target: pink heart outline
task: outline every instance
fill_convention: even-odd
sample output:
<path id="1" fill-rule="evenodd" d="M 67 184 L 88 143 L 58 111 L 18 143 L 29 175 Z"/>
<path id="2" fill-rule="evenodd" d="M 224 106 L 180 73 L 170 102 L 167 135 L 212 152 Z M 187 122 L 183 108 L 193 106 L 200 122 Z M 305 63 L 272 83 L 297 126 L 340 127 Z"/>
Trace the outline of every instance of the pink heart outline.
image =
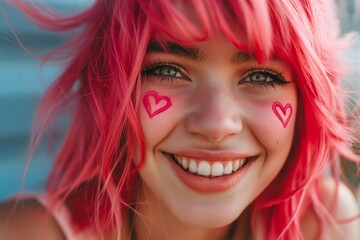
<path id="1" fill-rule="evenodd" d="M 144 106 L 150 118 L 152 118 L 158 114 L 166 110 L 171 106 L 172 106 L 172 103 L 169 97 L 165 96 L 159 96 L 157 92 L 153 91 L 149 91 L 144 94 L 143 101 Z M 155 100 L 155 104 L 153 107 L 150 102 L 150 98 L 154 98 Z M 164 100 L 166 102 L 163 104 Z"/>
<path id="2" fill-rule="evenodd" d="M 292 107 L 290 103 L 288 103 L 284 106 L 279 102 L 274 102 L 272 106 L 272 108 L 275 114 L 281 122 L 284 128 L 285 128 L 290 120 L 292 113 Z M 287 111 L 290 110 L 289 112 Z"/>

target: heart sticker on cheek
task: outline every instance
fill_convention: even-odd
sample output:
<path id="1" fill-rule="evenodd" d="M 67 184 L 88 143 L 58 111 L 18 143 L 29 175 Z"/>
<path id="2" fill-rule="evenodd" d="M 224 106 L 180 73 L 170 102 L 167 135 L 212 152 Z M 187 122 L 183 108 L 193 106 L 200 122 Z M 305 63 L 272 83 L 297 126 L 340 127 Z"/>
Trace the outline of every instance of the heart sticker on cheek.
<path id="1" fill-rule="evenodd" d="M 153 91 L 149 91 L 144 94 L 143 101 L 144 106 L 150 118 L 152 118 L 158 114 L 165 111 L 166 110 L 172 105 L 170 98 L 166 96 L 159 96 L 157 92 Z"/>
<path id="2" fill-rule="evenodd" d="M 272 106 L 272 108 L 275 114 L 281 122 L 284 128 L 286 127 L 291 117 L 292 113 L 292 107 L 290 103 L 288 103 L 284 106 L 279 102 L 274 102 Z"/>

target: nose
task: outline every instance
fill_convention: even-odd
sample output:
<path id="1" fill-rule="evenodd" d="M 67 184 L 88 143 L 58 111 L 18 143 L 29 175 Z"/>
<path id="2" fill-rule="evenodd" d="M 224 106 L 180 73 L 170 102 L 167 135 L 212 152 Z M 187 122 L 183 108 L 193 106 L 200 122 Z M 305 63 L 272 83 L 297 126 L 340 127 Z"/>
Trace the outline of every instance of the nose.
<path id="1" fill-rule="evenodd" d="M 192 134 L 205 139 L 210 142 L 220 142 L 229 137 L 237 134 L 241 132 L 243 125 L 239 108 L 238 102 L 236 101 L 236 97 L 232 96 L 232 92 L 219 89 L 213 89 L 205 94 L 199 94 L 196 98 L 193 110 L 189 115 L 186 122 L 187 131 Z"/>

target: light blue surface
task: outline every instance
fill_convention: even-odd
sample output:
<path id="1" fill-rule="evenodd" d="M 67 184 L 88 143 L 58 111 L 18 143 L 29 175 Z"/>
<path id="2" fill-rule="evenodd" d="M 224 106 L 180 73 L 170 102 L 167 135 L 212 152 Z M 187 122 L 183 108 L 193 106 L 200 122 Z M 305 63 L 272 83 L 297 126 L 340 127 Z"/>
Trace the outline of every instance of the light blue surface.
<path id="1" fill-rule="evenodd" d="M 13 8 L 5 5 L 3 0 L 0 0 L 0 201 L 18 192 L 24 188 L 31 191 L 42 191 L 44 180 L 48 174 L 51 164 L 52 158 L 42 149 L 36 153 L 27 169 L 26 178 L 24 176 L 26 165 L 28 139 L 36 107 L 45 89 L 58 74 L 60 70 L 58 66 L 54 63 L 41 66 L 40 61 L 21 48 L 11 32 L 11 28 L 15 31 L 22 43 L 30 50 L 37 53 L 43 53 L 58 45 L 64 40 L 63 36 L 46 33 L 35 26 L 20 13 Z M 50 5 L 50 7 L 65 13 L 74 13 L 91 4 L 91 0 L 36 0 L 35 3 L 45 3 Z"/>

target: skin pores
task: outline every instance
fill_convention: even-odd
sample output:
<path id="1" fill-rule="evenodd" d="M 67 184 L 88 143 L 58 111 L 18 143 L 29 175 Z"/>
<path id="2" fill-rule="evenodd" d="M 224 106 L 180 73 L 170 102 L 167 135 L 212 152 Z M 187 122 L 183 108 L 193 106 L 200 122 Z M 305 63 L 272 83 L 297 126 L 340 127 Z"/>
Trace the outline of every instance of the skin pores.
<path id="1" fill-rule="evenodd" d="M 296 88 L 289 65 L 279 60 L 271 60 L 259 66 L 255 59 L 249 58 L 242 61 L 233 61 L 235 56 L 240 52 L 224 37 L 220 35 L 209 41 L 196 44 L 197 50 L 202 54 L 201 60 L 169 51 L 164 53 L 150 52 L 146 55 L 143 73 L 144 87 L 142 94 L 143 99 L 151 92 L 170 99 L 172 105 L 154 116 L 150 116 L 145 103 L 140 106 L 139 115 L 146 146 L 146 161 L 140 172 L 144 188 L 140 191 L 139 202 L 146 202 L 136 209 L 146 216 L 151 215 L 151 225 L 160 222 L 159 226 L 175 231 L 183 226 L 201 229 L 220 228 L 227 226 L 238 218 L 244 210 L 270 183 L 277 175 L 287 159 L 293 139 L 297 104 Z M 291 106 L 292 113 L 288 117 L 286 110 L 281 117 L 274 109 L 274 103 L 284 106 Z M 194 166 L 202 173 L 194 172 Z M 189 165 L 193 160 L 192 169 Z M 209 170 L 210 176 L 205 176 Z"/>

